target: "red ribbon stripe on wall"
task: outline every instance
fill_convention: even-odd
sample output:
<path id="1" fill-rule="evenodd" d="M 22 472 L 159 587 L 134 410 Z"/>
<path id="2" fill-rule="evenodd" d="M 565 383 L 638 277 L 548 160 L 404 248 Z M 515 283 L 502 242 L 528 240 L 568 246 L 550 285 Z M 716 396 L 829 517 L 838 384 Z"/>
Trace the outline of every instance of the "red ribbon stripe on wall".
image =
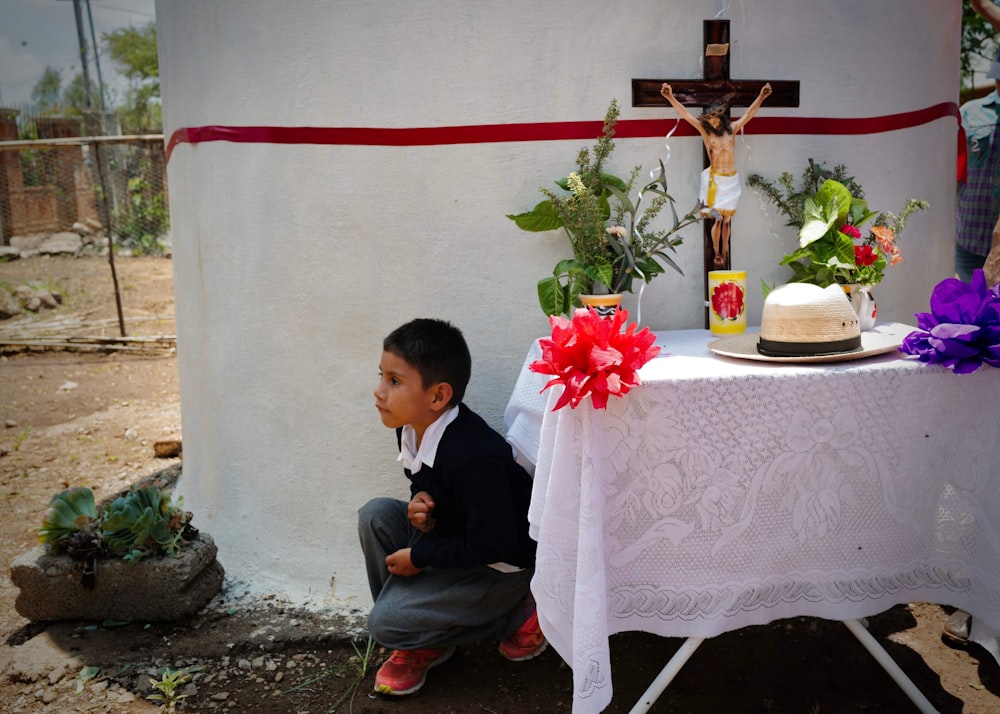
<path id="1" fill-rule="evenodd" d="M 171 135 L 166 147 L 167 162 L 177 145 L 222 141 L 244 143 L 334 145 L 411 146 L 565 140 L 588 140 L 600 135 L 603 121 L 577 121 L 570 122 L 504 124 L 406 128 L 245 126 L 205 126 L 176 129 Z M 900 130 L 924 124 L 949 115 L 959 119 L 958 105 L 953 102 L 945 102 L 922 109 L 897 114 L 864 118 L 756 117 L 744 132 L 749 135 L 861 135 Z M 684 121 L 662 119 L 620 120 L 616 128 L 616 138 L 643 138 L 663 136 L 674 127 L 674 136 L 695 136 L 695 130 Z"/>

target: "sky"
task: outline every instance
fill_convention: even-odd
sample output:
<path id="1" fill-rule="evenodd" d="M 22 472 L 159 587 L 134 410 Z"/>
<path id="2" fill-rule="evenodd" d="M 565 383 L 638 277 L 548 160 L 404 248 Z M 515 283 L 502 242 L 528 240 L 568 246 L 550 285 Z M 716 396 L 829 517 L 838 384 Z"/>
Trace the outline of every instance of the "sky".
<path id="1" fill-rule="evenodd" d="M 48 65 L 61 73 L 63 88 L 82 70 L 73 0 L 0 0 L 0 106 L 13 106 L 31 101 L 31 93 Z M 139 29 L 155 19 L 155 0 L 88 0 L 93 21 L 94 34 L 100 47 L 102 34 L 121 28 L 134 27 Z M 94 60 L 87 0 L 80 0 L 82 25 L 88 48 L 88 73 L 96 88 L 97 84 L 97 62 L 105 84 L 110 86 L 109 104 L 113 106 L 122 100 L 127 85 L 105 50 Z"/>

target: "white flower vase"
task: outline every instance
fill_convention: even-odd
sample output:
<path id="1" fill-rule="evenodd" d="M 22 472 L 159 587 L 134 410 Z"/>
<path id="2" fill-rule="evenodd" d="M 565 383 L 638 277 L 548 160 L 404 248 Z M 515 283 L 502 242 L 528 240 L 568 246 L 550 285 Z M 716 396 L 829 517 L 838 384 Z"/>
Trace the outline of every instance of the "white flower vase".
<path id="1" fill-rule="evenodd" d="M 859 326 L 862 331 L 871 330 L 874 326 L 877 315 L 877 307 L 876 302 L 871 293 L 871 285 L 851 284 L 842 286 L 859 320 Z"/>

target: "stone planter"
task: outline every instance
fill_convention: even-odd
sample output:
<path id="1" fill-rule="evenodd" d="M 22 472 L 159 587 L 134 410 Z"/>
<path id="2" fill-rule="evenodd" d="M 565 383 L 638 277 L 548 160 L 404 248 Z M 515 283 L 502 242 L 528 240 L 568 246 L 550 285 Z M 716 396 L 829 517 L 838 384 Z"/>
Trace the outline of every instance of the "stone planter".
<path id="1" fill-rule="evenodd" d="M 19 556 L 13 561 L 10 571 L 11 582 L 20 589 L 14 607 L 21 616 L 33 621 L 91 620 L 154 621 L 169 621 L 187 618 L 198 612 L 221 588 L 224 572 L 222 565 L 216 560 L 217 548 L 210 536 L 201 533 L 197 540 L 184 546 L 177 557 L 154 557 L 131 563 L 115 558 L 98 560 L 95 586 L 92 591 L 81 584 L 79 574 L 81 562 L 64 555 L 51 555 L 41 546 Z"/>

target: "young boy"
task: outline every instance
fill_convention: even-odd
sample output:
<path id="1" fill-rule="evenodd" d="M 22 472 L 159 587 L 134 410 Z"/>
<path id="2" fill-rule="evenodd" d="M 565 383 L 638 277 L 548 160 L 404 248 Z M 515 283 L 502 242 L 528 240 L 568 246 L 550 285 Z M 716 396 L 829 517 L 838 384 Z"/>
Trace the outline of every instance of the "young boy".
<path id="1" fill-rule="evenodd" d="M 527 513 L 531 487 L 530 476 L 515 462 L 508 443 L 462 402 L 471 371 L 471 356 L 461 331 L 444 321 L 419 318 L 394 330 L 384 341 L 375 404 L 384 425 L 395 429 L 405 474 L 410 481 L 410 501 L 376 497 L 359 510 L 359 533 L 374 604 L 367 623 L 376 642 L 394 651 L 376 674 L 375 691 L 391 695 L 407 695 L 422 688 L 428 670 L 450 658 L 457 646 L 488 638 L 501 639 L 500 654 L 517 662 L 539 655 L 546 647 L 528 587 L 534 569 L 535 544 L 528 535 Z"/>

